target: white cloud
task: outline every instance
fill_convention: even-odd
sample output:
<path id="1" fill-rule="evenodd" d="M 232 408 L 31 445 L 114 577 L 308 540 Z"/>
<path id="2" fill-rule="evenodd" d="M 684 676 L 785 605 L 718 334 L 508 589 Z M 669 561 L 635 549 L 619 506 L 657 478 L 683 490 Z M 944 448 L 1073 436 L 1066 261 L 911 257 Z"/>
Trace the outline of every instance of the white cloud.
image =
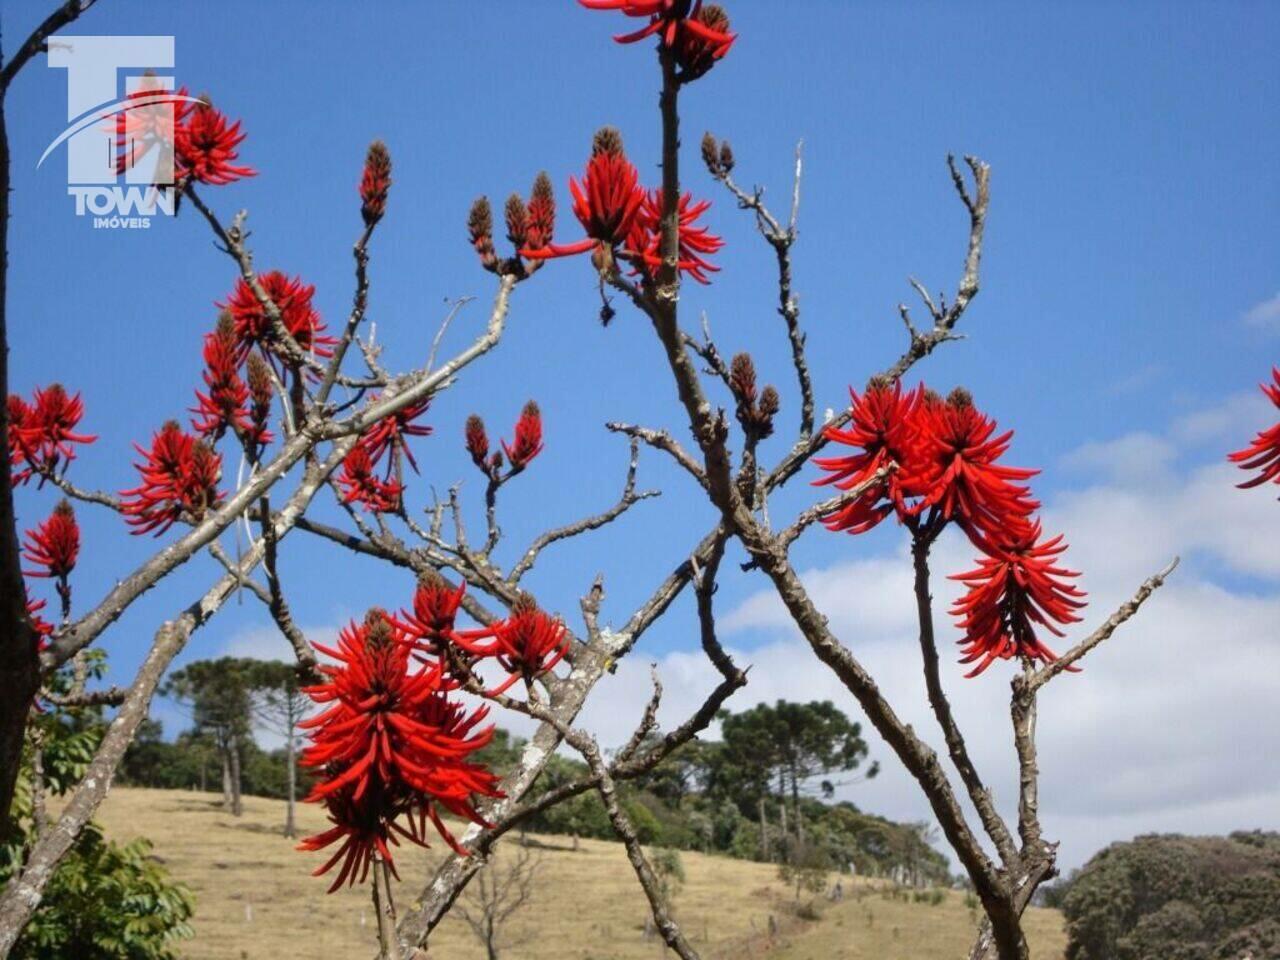
<path id="1" fill-rule="evenodd" d="M 1085 661 L 1085 672 L 1056 679 L 1043 693 L 1040 722 L 1041 803 L 1048 835 L 1062 841 L 1061 864 L 1071 868 L 1108 842 L 1155 830 L 1206 833 L 1280 825 L 1280 738 L 1273 710 L 1280 671 L 1280 508 L 1272 497 L 1235 489 L 1236 472 L 1226 463 L 1179 467 L 1199 445 L 1225 434 L 1248 437 L 1256 427 L 1255 406 L 1235 401 L 1179 421 L 1165 434 L 1138 434 L 1080 448 L 1063 461 L 1085 473 L 1083 486 L 1052 498 L 1045 510 L 1046 528 L 1068 533 L 1071 567 L 1085 570 L 1084 584 L 1091 594 L 1086 620 L 1061 645 L 1071 644 L 1128 598 L 1140 582 L 1179 553 L 1185 564 L 1133 619 Z M 915 631 L 909 559 L 904 551 L 807 571 L 803 577 L 837 635 L 858 655 L 902 717 L 937 748 L 944 748 L 925 698 Z M 974 757 L 1006 814 L 1014 814 L 1017 784 L 1007 707 L 1009 670 L 1000 663 L 975 680 L 963 680 L 948 640 L 956 636 L 945 610 L 958 588 L 943 575 L 968 568 L 973 553 L 963 539 L 943 537 L 933 556 L 935 609 L 944 661 L 944 681 Z M 721 629 L 740 646 L 738 662 L 753 665 L 749 687 L 734 700 L 738 708 L 774 698 L 833 699 L 857 718 L 861 711 L 832 674 L 818 665 L 771 592 L 763 589 L 723 616 Z M 608 744 L 624 740 L 647 695 L 647 663 L 629 661 L 596 692 L 581 720 Z M 871 730 L 873 752 L 884 764 L 882 775 L 847 792 L 858 805 L 900 819 L 928 819 L 930 811 L 913 781 Z M 682 719 L 714 685 L 718 676 L 698 653 L 671 653 L 658 664 L 666 689 L 662 719 L 668 725 Z"/>
<path id="2" fill-rule="evenodd" d="M 287 640 L 273 624 L 256 624 L 237 631 L 224 644 L 218 656 L 267 660 L 292 660 L 294 655 L 293 649 Z M 300 626 L 301 631 L 309 642 L 331 646 L 336 643 L 340 627 L 331 624 L 312 626 Z"/>
<path id="3" fill-rule="evenodd" d="M 1249 325 L 1274 330 L 1280 330 L 1280 292 L 1274 296 L 1254 305 L 1245 312 L 1244 319 Z"/>

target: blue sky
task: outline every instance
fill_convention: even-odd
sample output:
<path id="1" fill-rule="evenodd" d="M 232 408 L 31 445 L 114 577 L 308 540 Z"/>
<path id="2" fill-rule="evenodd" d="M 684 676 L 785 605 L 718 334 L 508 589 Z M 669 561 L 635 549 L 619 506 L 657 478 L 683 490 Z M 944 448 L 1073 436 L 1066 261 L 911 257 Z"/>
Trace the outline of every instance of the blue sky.
<path id="1" fill-rule="evenodd" d="M 1184 515 L 1152 518 L 1177 530 L 1196 583 L 1250 603 L 1277 600 L 1275 563 L 1230 560 L 1241 541 L 1197 534 L 1193 479 L 1266 423 L 1247 393 L 1278 358 L 1280 265 L 1276 46 L 1280 7 L 1265 3 L 803 3 L 736 0 L 729 8 L 741 36 L 728 59 L 684 95 L 685 186 L 715 201 L 707 220 L 727 241 L 713 286 L 683 291 L 686 324 L 706 310 L 722 350 L 751 349 L 763 378 L 782 388 L 784 422 L 794 421 L 795 396 L 771 286 L 772 253 L 697 162 L 697 140 L 706 129 L 733 142 L 740 182 L 761 184 L 783 205 L 796 141 L 804 138 L 806 171 L 796 274 L 820 408 L 842 406 L 846 387 L 891 362 L 904 345 L 895 305 L 912 297 L 907 275 L 949 292 L 957 282 L 967 223 L 943 165 L 947 152 L 978 154 L 994 168 L 982 291 L 962 323 L 969 340 L 948 346 L 915 371 L 941 390 L 962 382 L 1016 437 L 1010 462 L 1047 468 L 1036 484 L 1052 516 L 1098 490 L 1160 495 Z M 393 366 L 421 364 L 450 298 L 477 296 L 451 330 L 445 348 L 463 346 L 483 324 L 492 287 L 464 239 L 468 204 L 483 192 L 498 202 L 548 169 L 561 197 L 560 237 L 578 236 L 564 199 L 598 125 L 619 125 L 643 178 L 657 182 L 656 70 L 649 52 L 608 42 L 621 19 L 559 2 L 193 4 L 101 1 L 71 33 L 176 36 L 177 79 L 246 124 L 242 157 L 260 176 L 204 195 L 225 216 L 248 207 L 258 265 L 305 276 L 331 326 L 344 316 L 352 294 L 350 248 L 360 226 L 355 185 L 368 140 L 385 138 L 396 165 L 390 210 L 373 243 L 371 316 Z M 199 344 L 235 274 L 192 210 L 142 231 L 96 231 L 73 215 L 60 155 L 37 172 L 34 161 L 65 124 L 65 75 L 35 61 L 14 88 L 8 106 L 14 177 L 9 313 L 13 389 L 25 392 L 56 377 L 85 395 L 88 427 L 102 437 L 75 465 L 75 481 L 112 490 L 131 485 L 130 445 L 188 407 L 199 372 Z M 546 414 L 547 451 L 504 495 L 508 556 L 539 530 L 611 504 L 621 484 L 626 446 L 602 429 L 609 418 L 685 430 L 653 334 L 624 304 L 609 329 L 599 327 L 591 268 L 580 260 L 556 262 L 518 290 L 505 343 L 435 403 L 435 435 L 416 444 L 425 473 L 412 489 L 420 498 L 461 478 L 473 508 L 481 489 L 461 450 L 462 421 L 473 409 L 506 432 L 529 396 Z M 665 492 L 602 535 L 547 554 L 529 581 L 547 604 L 571 617 L 594 572 L 607 574 L 607 615 L 620 621 L 706 528 L 711 512 L 668 465 L 646 454 L 640 480 Z M 326 629 L 372 604 L 402 603 L 409 579 L 294 535 L 281 571 L 301 623 Z M 136 606 L 107 640 L 115 677 L 133 671 L 156 624 L 195 598 L 213 570 L 200 560 Z M 75 582 L 81 610 L 156 546 L 84 508 L 85 551 Z M 901 538 L 887 528 L 862 541 L 814 535 L 797 549 L 798 562 L 817 576 L 865 559 L 895 563 Z M 189 657 L 271 648 L 255 600 L 232 605 L 191 644 Z M 731 642 L 745 653 L 788 641 L 786 626 L 747 617 L 761 582 L 730 575 L 720 602 L 737 617 Z M 686 603 L 638 651 L 677 668 L 695 639 Z M 1093 545 L 1066 529 L 1078 552 L 1101 557 L 1094 596 L 1121 596 L 1132 584 L 1102 581 L 1116 528 L 1098 527 Z M 1255 493 L 1220 528 L 1259 532 L 1277 511 L 1273 500 Z M 43 15 L 46 4 L 6 1 L 2 15 L 6 50 Z M 911 815 L 913 798 L 890 790 L 863 801 L 891 815 Z M 23 491 L 18 506 L 28 526 L 48 512 L 53 494 Z M 774 507 L 785 515 L 815 496 L 797 480 Z M 802 682 L 769 695 L 806 696 Z M 1225 477 L 1219 497 L 1237 503 Z"/>

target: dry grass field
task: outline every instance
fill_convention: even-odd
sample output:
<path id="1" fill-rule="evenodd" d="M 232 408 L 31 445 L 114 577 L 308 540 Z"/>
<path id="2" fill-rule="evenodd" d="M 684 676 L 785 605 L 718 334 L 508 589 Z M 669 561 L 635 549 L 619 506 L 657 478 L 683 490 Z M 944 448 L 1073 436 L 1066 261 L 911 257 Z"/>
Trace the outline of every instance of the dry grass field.
<path id="1" fill-rule="evenodd" d="M 324 895 L 327 883 L 308 874 L 323 860 L 297 851 L 280 834 L 282 802 L 246 797 L 244 816 L 238 819 L 220 811 L 214 795 L 189 792 L 115 789 L 98 817 L 113 839 L 124 841 L 140 834 L 153 840 L 156 856 L 196 893 L 195 937 L 182 951 L 191 960 L 284 960 L 372 956 L 376 937 L 365 888 Z M 844 884 L 847 894 L 840 903 L 821 902 L 822 919 L 806 922 L 790 917 L 787 895 L 771 867 L 724 858 L 683 853 L 687 881 L 676 902 L 677 917 L 706 960 L 908 960 L 951 960 L 965 955 L 975 926 L 962 894 L 948 891 L 938 906 L 895 899 L 869 883 Z M 665 954 L 660 941 L 643 938 L 646 904 L 618 844 L 584 840 L 575 852 L 568 837 L 544 837 L 537 895 L 511 924 L 512 941 L 502 960 L 657 960 Z M 1032 909 L 1028 921 L 1034 960 L 1061 960 L 1065 941 L 1059 913 Z M 453 960 L 480 960 L 485 954 L 461 920 L 449 918 L 433 938 L 431 956 Z M 438 847 L 428 852 L 404 850 L 396 860 L 404 881 L 396 892 L 407 903 L 420 891 L 432 860 L 441 855 Z M 311 833 L 321 828 L 324 818 L 313 806 L 301 805 L 301 828 Z M 780 921 L 777 936 L 768 935 L 770 914 Z"/>

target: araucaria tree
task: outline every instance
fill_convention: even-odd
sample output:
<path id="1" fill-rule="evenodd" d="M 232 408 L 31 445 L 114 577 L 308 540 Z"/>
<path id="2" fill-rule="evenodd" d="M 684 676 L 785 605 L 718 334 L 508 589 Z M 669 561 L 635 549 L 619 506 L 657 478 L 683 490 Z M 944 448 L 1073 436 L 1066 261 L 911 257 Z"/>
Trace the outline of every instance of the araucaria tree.
<path id="1" fill-rule="evenodd" d="M 468 230 L 480 267 L 493 276 L 487 325 L 465 349 L 400 372 L 374 343 L 365 318 L 376 232 L 393 215 L 389 150 L 373 143 L 350 201 L 355 239 L 352 308 L 342 322 L 327 326 L 313 304 L 314 286 L 284 269 L 259 270 L 249 246 L 247 212 L 227 220 L 215 210 L 227 185 L 256 173 L 239 156 L 253 145 L 208 97 L 193 103 L 182 91 L 160 112 L 146 97 L 115 123 L 122 170 L 143 147 L 173 156 L 179 217 L 202 220 L 235 271 L 215 318 L 190 339 L 205 369 L 191 396 L 172 398 L 175 417 L 136 443 L 135 478 L 119 495 L 77 486 L 76 453 L 109 425 L 94 421 L 92 397 L 53 383 L 7 402 L 0 428 L 9 453 L 12 484 L 0 491 L 0 810 L 8 815 L 25 738 L 55 671 L 109 646 L 112 625 L 144 594 L 196 559 L 211 557 L 216 575 L 197 597 L 179 599 L 126 688 L 78 691 L 63 703 L 108 701 L 119 708 L 59 818 L 35 833 L 0 902 L 0 956 L 8 956 L 58 867 L 107 792 L 170 662 L 239 589 L 252 593 L 295 650 L 300 674 L 320 711 L 303 723 L 311 739 L 301 759 L 317 776 L 310 799 L 327 810 L 331 828 L 302 842 L 331 886 L 369 882 L 384 959 L 416 956 L 499 840 L 524 818 L 591 790 L 598 794 L 633 867 L 665 941 L 681 958 L 698 956 L 665 907 L 660 882 L 618 797 L 618 782 L 643 775 L 708 726 L 747 674 L 719 643 L 714 605 L 717 580 L 726 558 L 754 571 L 771 585 L 822 668 L 832 671 L 918 786 L 979 898 L 985 918 L 971 956 L 1021 960 L 1029 955 L 1020 917 L 1040 884 L 1055 874 L 1055 844 L 1042 835 L 1035 736 L 1038 697 L 1049 683 L 1088 683 L 1065 675 L 1137 611 L 1173 568 L 1155 574 L 1124 604 L 1070 648 L 1055 651 L 1057 637 L 1082 617 L 1083 594 L 1065 560 L 1066 540 L 1044 527 L 1029 483 L 1036 471 L 1008 463 L 1011 437 L 965 388 L 935 390 L 907 380 L 933 351 L 954 339 L 977 290 L 989 202 L 989 166 L 975 157 L 946 158 L 968 228 L 958 287 L 937 298 L 915 282 L 927 322 L 900 305 L 906 349 L 881 367 L 849 370 L 850 404 L 825 424 L 817 422 L 792 252 L 798 240 L 801 157 L 786 211 L 775 211 L 734 178 L 740 157 L 709 133 L 692 152 L 681 141 L 681 100 L 714 82 L 738 38 L 724 9 L 700 0 L 579 0 L 633 28 L 617 38 L 636 80 L 660 85 L 661 182 L 644 184 L 618 129 L 606 127 L 592 137 L 581 176 L 569 176 L 570 216 L 558 222 L 554 180 L 537 174 L 529 194 L 512 193 L 498 219 L 482 197 L 469 211 Z M 667 380 L 676 400 L 680 430 L 612 422 L 608 429 L 629 438 L 625 482 L 618 500 L 602 512 L 545 531 L 503 564 L 500 493 L 552 453 L 537 403 L 510 397 L 515 423 L 495 439 L 480 419 L 428 424 L 433 400 L 442 390 L 475 388 L 484 355 L 500 346 L 517 290 L 544 270 L 590 270 L 599 284 L 602 320 L 617 316 L 614 302 L 628 306 L 622 321 L 650 325 L 658 349 L 617 376 Z M 838 638 L 789 558 L 792 545 L 819 523 L 854 547 L 856 536 L 880 524 L 896 524 L 912 552 L 920 648 L 929 700 L 952 768 L 903 720 L 860 661 L 853 638 Z M 556 544 L 606 526 L 657 494 L 636 485 L 641 450 L 671 459 L 688 478 L 688 493 L 714 505 L 717 519 L 698 541 L 675 552 L 673 568 L 616 629 L 601 626 L 604 579 L 586 589 L 579 619 L 555 615 L 556 600 L 532 595 L 523 580 Z M 657 732 L 658 678 L 633 738 L 607 759 L 591 734 L 574 725 L 585 699 L 618 658 L 626 657 L 686 589 L 696 600 L 700 640 L 721 681 L 683 723 Z M 701 223 L 710 203 L 686 189 L 686 160 L 695 155 L 776 257 L 781 363 L 721 348 L 705 324 L 699 336 L 681 311 L 682 283 L 730 282 L 715 262 L 725 242 Z M 973 546 L 973 569 L 948 571 L 966 591 L 953 609 L 967 683 L 1013 682 L 1009 709 L 1018 769 L 1015 819 L 1007 820 L 974 763 L 946 695 L 937 643 L 930 549 L 953 526 Z M 374 597 L 321 661 L 292 618 L 281 555 L 298 533 L 417 574 L 416 593 Z M 122 531 L 161 538 L 155 554 L 87 606 L 73 605 L 78 509 L 118 513 Z M 481 477 L 484 528 L 467 531 L 462 490 L 424 508 L 409 506 L 428 434 L 463 442 Z M 393 906 L 394 847 L 443 840 L 452 850 L 412 908 L 397 917 Z M 491 735 L 489 710 L 516 711 L 538 722 L 519 763 L 501 781 L 474 760 Z M 70 0 L 55 11 L 0 69 L 0 98 L 44 46 L 47 38 L 79 17 L 93 0 Z M 800 477 L 828 489 L 808 509 L 778 525 L 770 498 Z M 541 769 L 561 745 L 581 753 L 590 772 L 579 780 L 539 789 Z M 345 511 L 341 527 L 309 515 L 316 497 L 332 497 Z M 1271 479 L 1275 438 L 1264 438 L 1245 455 Z M 11 487 L 25 487 L 38 514 L 20 529 Z M 787 364 L 795 385 L 763 385 L 757 371 Z M 0 218 L 7 232 L 8 148 L 0 154 Z M 227 548 L 238 524 L 253 537 L 236 552 Z M 38 491 L 67 501 L 37 506 Z"/>

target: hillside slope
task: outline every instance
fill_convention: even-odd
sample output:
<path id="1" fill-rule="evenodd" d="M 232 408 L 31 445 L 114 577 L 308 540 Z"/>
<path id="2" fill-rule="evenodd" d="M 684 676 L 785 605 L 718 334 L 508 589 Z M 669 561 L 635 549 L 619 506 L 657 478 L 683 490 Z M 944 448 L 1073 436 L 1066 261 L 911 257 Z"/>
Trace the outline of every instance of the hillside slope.
<path id="1" fill-rule="evenodd" d="M 366 889 L 345 890 L 326 897 L 327 882 L 308 875 L 323 859 L 296 851 L 279 833 L 284 806 L 280 801 L 245 798 L 245 815 L 238 819 L 222 813 L 213 794 L 118 788 L 111 793 L 98 819 L 116 841 L 146 835 L 174 877 L 196 891 L 195 938 L 182 948 L 189 960 L 296 960 L 330 956 L 371 957 L 376 937 Z M 887 892 L 867 884 L 845 882 L 846 896 L 842 903 L 824 904 L 820 922 L 788 921 L 787 896 L 771 866 L 685 852 L 682 857 L 688 880 L 676 901 L 677 917 L 706 960 L 735 960 L 766 955 L 775 960 L 947 960 L 965 955 L 975 926 L 962 894 L 948 891 L 938 906 L 887 897 Z M 647 960 L 663 956 L 662 944 L 642 936 L 647 907 L 619 844 L 586 840 L 575 851 L 567 837 L 546 837 L 537 895 L 511 924 L 515 942 L 503 955 L 504 960 Z M 1062 960 L 1065 941 L 1060 913 L 1033 909 L 1027 921 L 1035 960 Z M 431 955 L 459 960 L 481 960 L 483 952 L 461 920 L 449 917 L 433 939 Z M 421 890 L 431 864 L 442 855 L 439 844 L 429 852 L 402 850 L 396 861 L 404 881 L 396 892 L 406 903 Z M 301 829 L 315 833 L 325 822 L 315 807 L 301 806 Z M 781 921 L 777 937 L 768 937 L 770 914 Z"/>

